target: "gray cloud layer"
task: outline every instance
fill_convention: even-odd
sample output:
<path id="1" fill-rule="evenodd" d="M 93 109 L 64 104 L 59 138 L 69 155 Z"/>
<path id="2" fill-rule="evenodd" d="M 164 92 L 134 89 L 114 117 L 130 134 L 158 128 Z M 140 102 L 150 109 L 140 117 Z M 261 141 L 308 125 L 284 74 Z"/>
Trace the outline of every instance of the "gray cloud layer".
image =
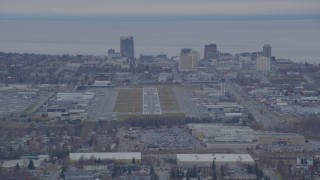
<path id="1" fill-rule="evenodd" d="M 62 13 L 67 14 L 134 14 L 158 14 L 197 15 L 203 15 L 207 14 L 211 15 L 257 15 L 290 14 L 312 14 L 320 12 L 320 0 L 0 0 L 0 13 L 54 13 L 58 14 Z"/>

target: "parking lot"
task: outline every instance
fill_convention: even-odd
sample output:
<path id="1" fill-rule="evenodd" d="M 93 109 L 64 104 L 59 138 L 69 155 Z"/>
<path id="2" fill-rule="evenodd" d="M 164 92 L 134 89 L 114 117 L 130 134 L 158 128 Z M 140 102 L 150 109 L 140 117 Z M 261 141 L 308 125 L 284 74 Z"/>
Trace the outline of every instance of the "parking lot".
<path id="1" fill-rule="evenodd" d="M 0 92 L 0 116 L 5 116 L 10 114 L 19 113 L 20 113 L 29 106 L 33 104 L 38 101 L 41 97 L 37 96 L 25 95 L 20 95 L 16 93 L 18 92 L 12 92 L 6 91 L 8 92 Z"/>
<path id="2" fill-rule="evenodd" d="M 89 108 L 88 115 L 88 120 L 91 121 L 106 120 L 110 120 L 114 119 L 114 115 L 113 110 L 118 94 L 118 92 L 110 89 L 96 89 L 95 91 L 96 93 L 94 98 Z"/>
<path id="3" fill-rule="evenodd" d="M 204 146 L 186 130 L 183 127 L 170 127 L 170 128 L 166 127 L 154 128 L 148 129 L 138 128 L 130 130 L 126 129 L 120 129 L 118 132 L 118 136 L 120 140 L 119 151 L 171 151 L 188 150 L 192 150 L 204 148 Z"/>

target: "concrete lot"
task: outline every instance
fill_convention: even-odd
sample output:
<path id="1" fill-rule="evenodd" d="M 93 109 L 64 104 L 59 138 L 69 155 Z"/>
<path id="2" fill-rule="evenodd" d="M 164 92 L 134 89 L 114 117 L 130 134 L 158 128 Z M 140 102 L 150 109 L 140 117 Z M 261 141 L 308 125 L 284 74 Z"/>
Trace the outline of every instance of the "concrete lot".
<path id="1" fill-rule="evenodd" d="M 43 94 L 39 96 L 22 95 L 18 95 L 17 92 L 12 91 L 14 92 L 7 91 L 9 92 L 0 92 L 0 117 L 8 115 L 12 113 L 20 113 L 29 107 L 34 104 L 35 106 L 39 100 L 40 101 L 44 96 L 45 98 L 46 94 Z"/>
<path id="2" fill-rule="evenodd" d="M 108 120 L 112 120 L 114 117 L 113 109 L 118 95 L 118 92 L 111 89 L 97 89 L 95 90 L 96 94 L 91 105 L 90 106 L 88 113 L 88 121 Z"/>
<path id="3" fill-rule="evenodd" d="M 173 89 L 175 96 L 177 99 L 179 105 L 180 111 L 186 115 L 186 117 L 191 117 L 200 118 L 201 116 L 201 115 L 197 107 L 194 103 L 191 98 L 191 96 L 185 89 L 178 87 L 174 87 Z"/>

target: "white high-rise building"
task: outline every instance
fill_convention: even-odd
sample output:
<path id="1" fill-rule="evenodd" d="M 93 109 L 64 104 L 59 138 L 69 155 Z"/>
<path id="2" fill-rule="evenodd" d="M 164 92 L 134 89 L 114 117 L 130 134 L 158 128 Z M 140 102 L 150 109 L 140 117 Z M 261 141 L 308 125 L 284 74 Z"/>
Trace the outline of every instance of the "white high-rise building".
<path id="1" fill-rule="evenodd" d="M 197 69 L 197 65 L 199 57 L 199 53 L 198 52 L 188 48 L 184 48 L 183 50 L 182 48 L 179 58 L 179 71 L 196 71 Z"/>
<path id="2" fill-rule="evenodd" d="M 262 56 L 258 58 L 257 57 L 256 64 L 256 70 L 259 71 L 269 71 L 271 70 L 270 59 L 266 57 Z"/>

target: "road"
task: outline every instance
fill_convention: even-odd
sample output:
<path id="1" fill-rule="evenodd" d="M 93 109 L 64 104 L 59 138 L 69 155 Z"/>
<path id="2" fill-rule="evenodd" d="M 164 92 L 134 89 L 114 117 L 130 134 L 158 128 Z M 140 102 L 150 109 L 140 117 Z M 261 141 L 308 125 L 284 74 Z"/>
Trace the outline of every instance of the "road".
<path id="1" fill-rule="evenodd" d="M 113 109 L 116 102 L 117 96 L 118 96 L 118 92 L 111 89 L 97 89 L 97 92 L 93 100 L 92 105 L 91 104 L 89 109 L 88 116 L 88 121 L 99 121 L 99 119 L 102 120 L 112 120 L 113 118 Z"/>
<path id="2" fill-rule="evenodd" d="M 44 97 L 40 100 L 35 103 L 37 104 L 33 104 L 29 105 L 32 106 L 29 110 L 29 107 L 25 108 L 27 109 L 25 110 L 28 115 L 30 115 L 35 112 L 46 102 L 58 92 L 58 90 L 55 90 L 51 92 L 45 97 Z"/>
<path id="3" fill-rule="evenodd" d="M 60 169 L 56 169 L 56 170 L 51 172 L 47 178 L 49 180 L 56 180 L 60 178 L 61 170 Z"/>
<path id="4" fill-rule="evenodd" d="M 258 102 L 254 99 L 250 97 L 249 96 L 249 95 L 242 90 L 242 87 L 237 84 L 233 83 L 222 75 L 215 71 L 211 72 L 214 73 L 216 77 L 222 78 L 226 79 L 226 89 L 229 93 L 233 95 L 237 102 L 243 105 L 253 116 L 256 122 L 260 124 L 265 128 L 270 130 L 274 130 L 275 127 L 279 127 L 283 126 L 285 121 L 274 114 L 265 106 L 260 102 Z M 267 82 L 264 83 L 269 83 L 267 79 L 263 80 Z"/>
<path id="5" fill-rule="evenodd" d="M 253 116 L 255 120 L 265 128 L 273 129 L 275 127 L 279 127 L 279 125 L 283 125 L 283 120 L 276 116 L 271 112 L 262 104 L 258 102 L 250 97 L 244 92 L 243 93 L 242 87 L 236 84 L 234 84 L 230 82 L 226 82 L 226 87 L 227 91 L 233 95 L 235 99 L 245 107 Z"/>
<path id="6" fill-rule="evenodd" d="M 201 118 L 201 116 L 200 112 L 198 108 L 191 99 L 191 95 L 186 92 L 186 90 L 179 87 L 174 87 L 173 89 L 175 96 L 177 99 L 179 107 L 181 111 L 182 112 L 187 116 L 185 117 L 190 117 Z"/>
<path id="7" fill-rule="evenodd" d="M 263 170 L 263 173 L 267 176 L 272 180 L 280 180 L 280 179 L 276 173 L 275 173 L 273 169 L 265 169 L 267 170 Z"/>

